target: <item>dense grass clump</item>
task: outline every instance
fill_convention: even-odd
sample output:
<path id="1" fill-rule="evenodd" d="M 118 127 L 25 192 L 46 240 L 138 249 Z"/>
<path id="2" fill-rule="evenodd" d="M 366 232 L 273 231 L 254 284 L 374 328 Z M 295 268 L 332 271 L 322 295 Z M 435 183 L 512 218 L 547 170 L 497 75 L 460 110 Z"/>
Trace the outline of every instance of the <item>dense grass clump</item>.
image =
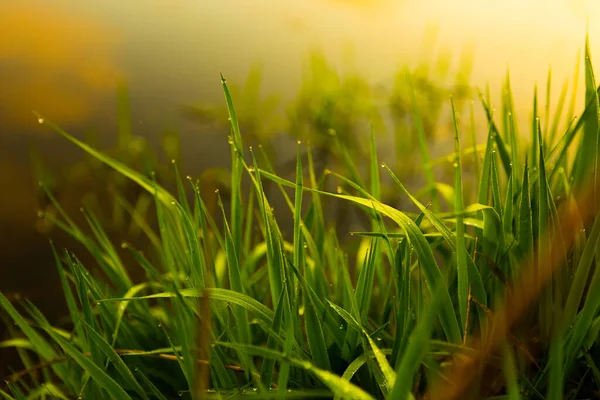
<path id="1" fill-rule="evenodd" d="M 26 368 L 12 375 L 0 392 L 5 399 L 45 398 L 136 399 L 257 397 L 262 398 L 511 398 L 583 399 L 598 396 L 599 390 L 600 271 L 596 263 L 600 225 L 598 195 L 600 142 L 598 90 L 586 50 L 586 106 L 578 120 L 563 114 L 562 100 L 552 121 L 548 112 L 540 118 L 535 95 L 530 142 L 525 146 L 517 132 L 508 78 L 500 114 L 495 116 L 485 96 L 479 96 L 490 125 L 486 144 L 479 149 L 461 145 L 458 116 L 451 102 L 454 122 L 453 183 L 436 182 L 417 106 L 412 110 L 427 182 L 418 198 L 408 191 L 392 169 L 378 159 L 373 135 L 366 144 L 368 160 L 353 158 L 342 139 L 334 137 L 349 176 L 327 170 L 321 175 L 315 168 L 310 147 L 299 142 L 295 181 L 284 179 L 269 165 L 267 155 L 246 147 L 226 81 L 222 81 L 230 124 L 231 182 L 227 208 L 217 193 L 217 214 L 209 212 L 199 184 L 181 179 L 175 162 L 176 195 L 163 188 L 153 174 L 145 175 L 100 152 L 40 117 L 40 121 L 150 194 L 155 201 L 156 225 L 147 221 L 130 207 L 131 219 L 147 237 L 151 250 L 142 251 L 127 243 L 115 246 L 92 211 L 82 209 L 89 226 L 84 229 L 66 214 L 48 190 L 58 215 L 45 215 L 83 245 L 94 256 L 99 268 L 86 267 L 73 252 L 55 250 L 55 260 L 72 323 L 67 330 L 54 326 L 28 301 L 17 307 L 0 294 L 0 307 L 19 329 L 14 338 L 0 345 L 17 349 Z M 363 232 L 352 232 L 360 246 L 346 249 L 341 239 L 350 233 L 336 231 L 324 209 L 329 201 L 351 203 L 366 215 L 369 225 Z M 397 192 L 414 204 L 417 213 L 403 212 L 383 202 L 380 174 L 389 175 Z M 267 183 L 280 191 L 291 216 L 291 232 L 284 233 L 264 189 Z M 475 199 L 463 187 L 465 162 L 474 165 Z M 144 281 L 131 277 L 132 261 L 145 271 Z M 563 135 L 558 132 L 560 120 L 567 121 Z M 331 179 L 339 190 L 327 191 Z"/>

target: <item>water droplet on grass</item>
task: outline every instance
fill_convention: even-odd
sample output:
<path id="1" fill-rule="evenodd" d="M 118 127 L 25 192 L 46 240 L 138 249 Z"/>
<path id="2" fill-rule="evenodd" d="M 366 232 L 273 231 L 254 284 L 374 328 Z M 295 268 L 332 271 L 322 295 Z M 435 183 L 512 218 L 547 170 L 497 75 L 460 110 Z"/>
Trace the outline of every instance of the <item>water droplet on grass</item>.
<path id="1" fill-rule="evenodd" d="M 344 191 L 343 190 L 341 186 L 338 186 L 336 190 L 337 193 L 340 194 Z"/>
<path id="2" fill-rule="evenodd" d="M 43 117 L 38 117 L 38 119 L 37 119 L 39 124 L 43 124 L 45 121 Z"/>
<path id="3" fill-rule="evenodd" d="M 252 173 L 255 172 L 255 168 L 253 167 L 248 167 L 248 172 Z"/>

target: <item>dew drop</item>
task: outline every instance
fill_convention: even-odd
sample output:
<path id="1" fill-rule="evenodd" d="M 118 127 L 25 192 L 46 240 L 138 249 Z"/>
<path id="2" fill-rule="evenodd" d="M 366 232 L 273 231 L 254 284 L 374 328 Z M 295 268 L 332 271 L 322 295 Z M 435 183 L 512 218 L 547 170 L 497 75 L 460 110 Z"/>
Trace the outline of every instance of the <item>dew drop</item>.
<path id="1" fill-rule="evenodd" d="M 219 193 L 219 189 L 215 189 L 215 193 L 218 194 Z"/>
<path id="2" fill-rule="evenodd" d="M 248 172 L 252 173 L 255 172 L 255 168 L 253 167 L 248 167 Z"/>
<path id="3" fill-rule="evenodd" d="M 456 162 L 454 162 L 453 165 L 453 167 L 457 168 L 458 167 L 458 163 Z"/>
<path id="4" fill-rule="evenodd" d="M 233 144 L 234 143 L 232 137 L 230 136 L 228 136 L 228 142 L 229 144 Z"/>
<path id="5" fill-rule="evenodd" d="M 253 147 L 251 146 L 249 146 L 249 151 L 252 152 L 253 152 Z"/>
<path id="6" fill-rule="evenodd" d="M 300 145 L 301 143 L 300 139 L 299 141 L 298 139 L 297 144 Z"/>
<path id="7" fill-rule="evenodd" d="M 124 249 L 128 247 L 128 244 L 126 242 L 122 242 L 121 244 L 121 248 Z"/>
<path id="8" fill-rule="evenodd" d="M 175 205 L 176 203 L 175 199 L 174 201 L 173 199 L 171 202 L 171 205 Z"/>
<path id="9" fill-rule="evenodd" d="M 160 321 L 158 324 L 159 329 L 160 328 L 164 327 L 163 326 L 163 325 Z"/>
<path id="10" fill-rule="evenodd" d="M 171 159 L 171 163 L 174 164 L 176 163 L 176 160 L 175 159 Z"/>
<path id="11" fill-rule="evenodd" d="M 344 191 L 343 190 L 341 186 L 338 186 L 336 190 L 337 193 L 340 194 Z"/>
<path id="12" fill-rule="evenodd" d="M 37 214 L 38 217 L 41 218 L 45 215 L 44 214 L 42 211 L 38 211 Z"/>
<path id="13" fill-rule="evenodd" d="M 332 136 L 335 136 L 336 135 L 336 131 L 334 129 L 330 128 L 329 130 L 328 128 L 328 134 Z"/>
<path id="14" fill-rule="evenodd" d="M 38 117 L 37 121 L 38 121 L 39 124 L 43 124 L 45 121 L 43 117 Z"/>

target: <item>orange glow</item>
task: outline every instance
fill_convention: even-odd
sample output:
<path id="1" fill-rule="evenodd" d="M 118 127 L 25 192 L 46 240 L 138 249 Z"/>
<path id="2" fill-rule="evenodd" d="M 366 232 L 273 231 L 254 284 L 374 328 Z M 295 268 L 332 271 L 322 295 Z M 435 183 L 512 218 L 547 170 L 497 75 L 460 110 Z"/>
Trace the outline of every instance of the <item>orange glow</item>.
<path id="1" fill-rule="evenodd" d="M 81 121 L 88 117 L 96 104 L 100 95 L 113 93 L 116 79 L 120 72 L 114 60 L 114 53 L 117 42 L 115 35 L 90 17 L 59 6 L 54 2 L 39 2 L 34 4 L 11 3 L 0 12 L 0 63 L 6 71 L 0 75 L 0 116 L 12 126 L 24 126 L 31 123 L 33 109 L 57 121 L 64 123 Z"/>

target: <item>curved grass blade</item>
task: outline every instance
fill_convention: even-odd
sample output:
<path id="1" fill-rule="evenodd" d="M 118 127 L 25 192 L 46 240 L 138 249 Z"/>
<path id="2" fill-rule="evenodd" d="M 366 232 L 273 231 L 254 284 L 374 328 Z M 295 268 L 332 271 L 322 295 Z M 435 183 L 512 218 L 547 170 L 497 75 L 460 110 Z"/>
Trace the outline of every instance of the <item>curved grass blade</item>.
<path id="1" fill-rule="evenodd" d="M 286 361 L 313 374 L 336 395 L 344 399 L 373 400 L 372 396 L 357 386 L 342 378 L 328 371 L 318 368 L 309 362 L 302 360 L 290 357 L 282 353 L 269 349 L 258 346 L 227 343 L 217 341 L 216 345 L 228 347 L 240 351 L 257 356 L 273 358 L 281 362 Z"/>
<path id="2" fill-rule="evenodd" d="M 151 194 L 155 194 L 162 204 L 169 206 L 174 199 L 174 198 L 168 191 L 152 182 L 152 181 L 136 171 L 135 171 L 124 164 L 112 158 L 93 148 L 82 141 L 67 133 L 60 128 L 37 113 L 35 113 L 39 120 L 43 121 L 43 124 L 46 125 L 86 152 L 128 178 L 135 182 Z"/>

